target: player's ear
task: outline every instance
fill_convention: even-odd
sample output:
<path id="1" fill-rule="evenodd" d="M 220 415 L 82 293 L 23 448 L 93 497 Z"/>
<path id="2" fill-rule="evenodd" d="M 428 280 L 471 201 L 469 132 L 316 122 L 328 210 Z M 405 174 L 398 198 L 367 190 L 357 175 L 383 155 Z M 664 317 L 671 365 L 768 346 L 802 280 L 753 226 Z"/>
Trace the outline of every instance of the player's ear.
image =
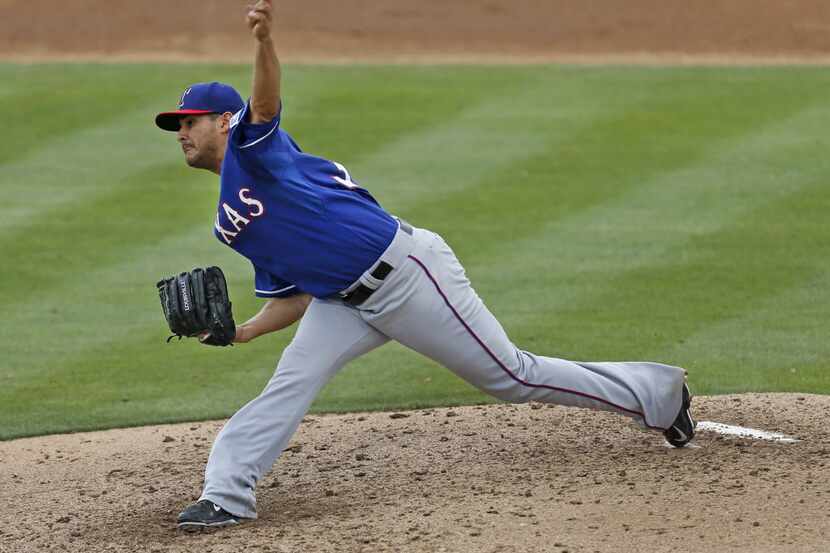
<path id="1" fill-rule="evenodd" d="M 217 118 L 217 122 L 219 126 L 219 131 L 226 135 L 230 130 L 230 122 L 233 115 L 231 112 L 224 112 Z"/>

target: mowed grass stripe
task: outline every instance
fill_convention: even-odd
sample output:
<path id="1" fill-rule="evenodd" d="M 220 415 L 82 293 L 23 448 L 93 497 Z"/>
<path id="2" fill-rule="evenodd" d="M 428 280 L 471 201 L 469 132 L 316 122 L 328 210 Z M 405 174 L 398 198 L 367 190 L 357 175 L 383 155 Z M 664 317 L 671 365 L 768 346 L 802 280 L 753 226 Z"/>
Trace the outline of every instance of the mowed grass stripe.
<path id="1" fill-rule="evenodd" d="M 59 138 L 47 137 L 41 148 L 2 166 L 2 184 L 9 195 L 0 224 L 0 244 L 20 241 L 21 236 L 45 231 L 42 227 L 42 219 L 54 222 L 63 222 L 61 210 L 78 210 L 79 215 L 84 215 L 84 204 L 95 201 L 97 196 L 110 195 L 125 187 L 131 176 L 148 171 L 161 164 L 171 164 L 178 158 L 174 142 L 160 139 L 158 130 L 153 126 L 148 103 L 139 108 L 112 120 L 106 124 L 67 131 Z"/>
<path id="2" fill-rule="evenodd" d="M 703 234 L 729 223 L 730 218 L 746 212 L 765 200 L 765 193 L 785 194 L 785 187 L 800 186 L 790 182 L 792 153 L 799 155 L 806 144 L 815 143 L 816 121 L 820 123 L 828 107 L 819 105 L 758 129 L 751 129 L 748 136 L 731 136 L 722 143 L 715 137 L 702 148 L 700 156 L 694 164 L 660 172 L 604 202 L 590 203 L 561 217 L 543 221 L 537 236 L 509 244 L 494 254 L 509 264 L 519 259 L 528 259 L 548 269 L 543 273 L 550 276 L 599 272 L 612 268 L 620 271 L 643 262 L 647 264 L 666 254 L 682 255 L 686 252 L 680 246 L 693 234 Z M 479 263 L 473 259 L 469 265 L 486 276 L 498 273 L 495 264 Z M 574 201 L 567 192 L 550 200 L 552 210 L 560 202 Z M 819 173 L 824 169 L 812 164 L 798 166 Z M 568 191 L 576 198 L 578 183 Z M 809 134 L 804 132 L 803 125 L 813 129 Z"/>
<path id="3" fill-rule="evenodd" d="M 706 274 L 699 287 L 686 296 L 691 305 L 701 306 L 714 315 L 711 320 L 689 326 L 695 331 L 654 351 L 656 355 L 688 359 L 705 384 L 700 392 L 706 393 L 711 390 L 794 391 L 828 387 L 827 373 L 830 344 L 825 338 L 826 326 L 820 323 L 830 316 L 826 284 L 830 275 L 830 236 L 826 224 L 826 214 L 830 204 L 825 188 L 830 165 L 824 161 L 818 163 L 824 169 L 805 187 L 748 215 L 727 233 L 699 238 L 695 248 L 709 253 L 689 269 Z M 709 293 L 713 287 L 704 285 L 709 281 L 730 283 L 730 294 Z M 727 248 L 733 253 L 728 260 L 714 258 L 717 251 Z M 724 352 L 728 352 L 728 363 L 724 363 Z M 807 238 L 824 236 L 821 240 Z"/>
<path id="4" fill-rule="evenodd" d="M 413 217 L 436 208 L 434 220 L 448 222 L 446 210 L 452 210 L 455 217 L 465 217 L 464 209 L 476 201 L 481 183 L 536 155 L 543 155 L 554 146 L 570 140 L 574 134 L 583 136 L 586 131 L 634 103 L 647 101 L 652 95 L 647 89 L 633 89 L 629 95 L 619 95 L 596 85 L 594 75 L 555 68 L 541 68 L 534 75 L 486 102 L 468 106 L 458 117 L 421 132 L 409 134 L 379 150 L 353 167 L 353 174 L 366 181 L 385 207 L 394 213 Z M 415 223 L 428 224 L 429 220 L 415 218 Z"/>
<path id="5" fill-rule="evenodd" d="M 823 146 L 816 140 L 822 120 L 827 120 L 827 105 L 805 110 L 779 125 L 773 125 L 702 162 L 697 167 L 666 175 L 616 201 L 549 226 L 539 238 L 513 246 L 502 254 L 508 265 L 522 267 L 506 288 L 500 286 L 500 275 L 493 268 L 476 265 L 470 271 L 482 277 L 484 295 L 504 319 L 512 335 L 531 337 L 520 345 L 571 358 L 638 359 L 662 355 L 660 344 L 673 343 L 733 312 L 703 298 L 735 298 L 732 309 L 779 290 L 756 280 L 760 271 L 785 266 L 783 279 L 796 258 L 788 249 L 777 250 L 778 258 L 759 256 L 754 264 L 734 263 L 742 243 L 754 253 L 765 244 L 752 236 L 764 236 L 765 219 L 756 214 L 763 208 L 765 217 L 784 210 L 789 198 L 804 193 L 813 194 L 812 186 L 827 179 L 827 164 L 794 164 L 804 171 L 792 171 L 793 160 L 815 156 Z M 718 369 L 724 369 L 733 352 L 720 350 Z M 677 356 L 661 360 L 683 364 L 695 363 L 677 351 Z M 736 229 L 743 229 L 741 239 L 734 239 Z M 743 290 L 743 281 L 756 283 Z M 795 285 L 793 280 L 785 280 L 783 285 Z"/>
<path id="6" fill-rule="evenodd" d="M 504 79 L 493 80 L 491 71 L 486 68 L 466 67 L 460 74 L 448 76 L 447 69 L 439 67 L 335 67 L 299 66 L 286 69 L 283 80 L 283 90 L 288 96 L 283 114 L 283 126 L 305 151 L 341 162 L 348 167 L 354 178 L 374 193 L 379 195 L 392 175 L 370 169 L 380 160 L 393 161 L 393 167 L 400 171 L 412 171 L 413 166 L 420 168 L 410 157 L 426 144 L 418 137 L 434 135 L 445 126 L 459 126 L 467 111 L 489 103 L 491 98 L 498 102 L 508 94 L 512 94 L 535 82 L 534 73 L 526 68 L 508 68 Z M 313 89 L 317 97 L 313 106 L 295 106 L 296 86 L 298 82 Z M 393 146 L 402 143 L 408 146 L 404 149 Z"/>
<path id="7" fill-rule="evenodd" d="M 805 102 L 815 102 L 817 98 L 792 98 L 781 101 L 775 87 L 765 90 L 758 82 L 741 80 L 727 84 L 733 102 L 729 114 L 713 122 L 706 119 L 712 105 L 712 98 L 705 93 L 707 83 L 718 84 L 719 74 L 702 74 L 696 84 L 696 93 L 670 95 L 667 90 L 689 88 L 687 71 L 649 72 L 636 82 L 622 81 L 612 88 L 599 89 L 589 100 L 597 116 L 586 118 L 583 110 L 567 108 L 592 92 L 590 88 L 575 89 L 570 96 L 558 97 L 548 103 L 533 103 L 537 111 L 530 116 L 541 124 L 535 135 L 526 130 L 511 131 L 509 136 L 526 136 L 532 146 L 494 171 L 486 171 L 460 189 L 443 190 L 440 186 L 427 188 L 428 194 L 402 209 L 402 215 L 439 231 L 452 228 L 462 220 L 467 238 L 458 245 L 458 253 L 470 262 L 489 259 L 504 241 L 515 241 L 537 233 L 540 226 L 564 217 L 579 216 L 581 211 L 613 200 L 667 173 L 692 166 L 733 141 L 804 108 Z M 760 113 L 740 107 L 741 97 L 760 88 L 759 100 L 772 106 Z"/>
<path id="8" fill-rule="evenodd" d="M 24 434 L 35 424 L 61 431 L 79 427 L 94 428 L 96 420 L 118 418 L 125 425 L 138 404 L 148 420 L 185 406 L 191 406 L 190 415 L 196 417 L 215 412 L 215 404 L 236 404 L 242 381 L 250 385 L 273 360 L 273 355 L 262 354 L 275 345 L 264 340 L 244 348 L 207 348 L 190 342 L 165 344 L 166 332 L 153 283 L 158 276 L 170 273 L 171 267 L 203 265 L 208 261 L 225 267 L 236 312 L 253 312 L 254 301 L 251 288 L 252 269 L 239 262 L 238 256 L 213 239 L 209 228 L 196 227 L 188 233 L 172 236 L 134 252 L 135 256 L 117 265 L 99 267 L 88 274 L 89 280 L 101 286 L 85 286 L 79 281 L 72 282 L 77 303 L 66 305 L 59 311 L 21 313 L 16 322 L 24 331 L 19 334 L 20 347 L 12 350 L 25 370 L 0 391 L 0 405 L 29 406 L 30 410 L 18 409 L 4 414 L 4 430 Z M 95 304 L 96 319 L 89 320 L 89 304 Z M 50 338 L 44 341 L 41 334 L 44 327 L 50 328 Z M 47 304 L 58 298 L 55 293 L 44 297 Z M 33 423 L 31 409 L 40 413 Z M 258 358 L 258 367 L 248 361 Z M 277 337 L 288 340 L 287 332 Z M 66 410 L 73 414 L 67 419 Z"/>
<path id="9" fill-rule="evenodd" d="M 17 340 L 9 346 L 17 369 L 21 371 L 12 388 L 38 381 L 47 373 L 55 375 L 70 367 L 75 356 L 82 354 L 90 367 L 96 367 L 85 351 L 97 356 L 100 349 L 112 350 L 123 354 L 123 345 L 154 328 L 159 338 L 164 339 L 166 328 L 155 305 L 158 301 L 154 283 L 160 276 L 177 272 L 173 267 L 190 267 L 213 262 L 227 266 L 234 253 L 214 240 L 209 225 L 198 225 L 189 232 L 143 243 L 141 247 L 130 250 L 130 256 L 119 258 L 119 263 L 94 265 L 88 271 L 67 273 L 62 287 L 44 291 L 33 301 L 6 315 L 10 331 L 14 329 Z M 246 267 L 229 266 L 226 272 L 232 289 L 240 299 L 244 297 L 237 282 L 253 273 Z M 42 340 L 45 327 L 49 329 L 50 340 Z M 250 285 L 243 288 L 246 294 L 250 293 Z M 73 301 L 64 301 L 69 296 Z"/>
<path id="10" fill-rule="evenodd" d="M 148 112 L 147 122 L 152 124 L 152 117 L 157 111 L 174 108 L 185 86 L 194 82 L 213 80 L 217 75 L 243 90 L 250 84 L 250 70 L 247 66 L 222 64 L 158 65 L 128 64 L 0 64 L 0 81 L 16 83 L 6 99 L 15 108 L 8 111 L 5 123 L 14 130 L 14 147 L 0 151 L 0 165 L 19 159 L 39 150 L 53 141 L 59 141 L 72 134 L 97 127 L 106 126 L 124 115 L 155 100 L 155 107 Z M 119 142 L 129 143 L 131 139 L 126 129 Z M 106 144 L 101 144 L 102 155 L 106 156 Z"/>
<path id="11" fill-rule="evenodd" d="M 16 312 L 42 309 L 42 298 L 53 288 L 61 288 L 62 297 L 73 297 L 75 293 L 65 287 L 70 281 L 86 287 L 93 283 L 97 286 L 114 285 L 119 283 L 96 283 L 83 279 L 67 279 L 67 275 L 93 275 L 95 268 L 118 262 L 128 256 L 132 248 L 159 241 L 170 233 L 177 233 L 182 225 L 189 227 L 200 221 L 207 226 L 212 225 L 211 210 L 215 203 L 198 196 L 198 182 L 184 172 L 179 163 L 171 162 L 152 166 L 121 178 L 118 186 L 96 196 L 82 205 L 68 204 L 49 210 L 38 222 L 36 230 L 23 227 L 7 231 L 0 242 L 6 259 L 18 260 L 15 270 L 3 274 L 3 286 L 0 290 L 0 314 L 13 319 Z M 199 206 L 202 212 L 181 209 L 186 205 Z"/>
<path id="12" fill-rule="evenodd" d="M 13 90 L 7 93 L 4 103 L 12 108 L 4 111 L 4 123 L 14 130 L 13 143 L 0 151 L 0 167 L 8 163 L 39 152 L 44 146 L 78 132 L 106 125 L 121 118 L 125 110 L 132 111 L 135 105 L 145 103 L 154 85 L 158 85 L 161 77 L 157 71 L 144 71 L 142 79 L 136 79 L 133 74 L 142 70 L 121 66 L 56 65 L 32 65 L 0 64 L 0 81 L 15 84 Z M 122 86 L 126 78 L 131 86 Z"/>

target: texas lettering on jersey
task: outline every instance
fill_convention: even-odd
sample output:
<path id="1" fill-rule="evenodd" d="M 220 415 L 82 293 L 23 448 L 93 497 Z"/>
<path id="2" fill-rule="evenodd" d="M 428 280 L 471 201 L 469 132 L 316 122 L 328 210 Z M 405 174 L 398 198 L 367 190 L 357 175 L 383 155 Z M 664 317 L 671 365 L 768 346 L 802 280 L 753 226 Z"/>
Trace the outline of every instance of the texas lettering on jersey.
<path id="1" fill-rule="evenodd" d="M 219 205 L 215 220 L 215 227 L 217 234 L 226 244 L 230 245 L 243 229 L 255 218 L 265 214 L 264 204 L 252 196 L 249 188 L 241 188 L 238 195 L 241 202 L 248 206 L 244 215 L 224 201 Z M 350 190 L 359 190 L 360 188 L 352 179 L 347 169 L 341 164 L 337 162 L 331 162 L 342 175 L 332 175 L 331 179 L 340 186 Z"/>
<path id="2" fill-rule="evenodd" d="M 240 188 L 238 195 L 240 201 L 247 206 L 244 215 L 227 203 L 223 202 L 219 205 L 215 220 L 215 227 L 217 234 L 226 244 L 230 245 L 243 229 L 252 222 L 252 220 L 263 215 L 265 211 L 264 205 L 252 195 L 250 189 L 246 188 Z"/>

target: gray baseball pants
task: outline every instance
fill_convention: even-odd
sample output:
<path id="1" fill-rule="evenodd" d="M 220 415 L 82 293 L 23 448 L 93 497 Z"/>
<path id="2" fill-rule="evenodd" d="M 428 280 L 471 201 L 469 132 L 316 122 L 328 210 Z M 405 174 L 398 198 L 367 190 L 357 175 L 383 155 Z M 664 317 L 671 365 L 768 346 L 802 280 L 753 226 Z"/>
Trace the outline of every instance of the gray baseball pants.
<path id="1" fill-rule="evenodd" d="M 284 351 L 274 375 L 261 394 L 237 412 L 218 434 L 208 461 L 202 499 L 208 499 L 236 516 L 256 518 L 255 484 L 270 469 L 291 438 L 318 392 L 347 363 L 393 339 L 441 364 L 471 384 L 496 398 L 515 403 L 533 401 L 619 412 L 650 428 L 661 431 L 672 424 L 680 409 L 684 369 L 651 362 L 577 362 L 538 355 L 518 349 L 475 292 L 452 250 L 439 235 L 416 227 L 411 235 L 400 230 L 382 258 L 395 268 L 383 282 L 373 280 L 368 271 L 360 279 L 378 289 L 357 309 L 338 299 L 313 299 L 300 323 L 293 341 Z"/>

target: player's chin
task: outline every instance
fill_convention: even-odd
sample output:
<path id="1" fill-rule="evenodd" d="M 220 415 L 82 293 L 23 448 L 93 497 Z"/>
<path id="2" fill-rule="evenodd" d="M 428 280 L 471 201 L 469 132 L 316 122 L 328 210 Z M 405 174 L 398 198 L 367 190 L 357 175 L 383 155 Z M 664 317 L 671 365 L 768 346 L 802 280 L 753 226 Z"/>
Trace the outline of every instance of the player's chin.
<path id="1" fill-rule="evenodd" d="M 201 158 L 198 154 L 194 149 L 189 149 L 184 153 L 185 161 L 190 167 L 197 168 L 203 168 L 203 163 Z"/>

